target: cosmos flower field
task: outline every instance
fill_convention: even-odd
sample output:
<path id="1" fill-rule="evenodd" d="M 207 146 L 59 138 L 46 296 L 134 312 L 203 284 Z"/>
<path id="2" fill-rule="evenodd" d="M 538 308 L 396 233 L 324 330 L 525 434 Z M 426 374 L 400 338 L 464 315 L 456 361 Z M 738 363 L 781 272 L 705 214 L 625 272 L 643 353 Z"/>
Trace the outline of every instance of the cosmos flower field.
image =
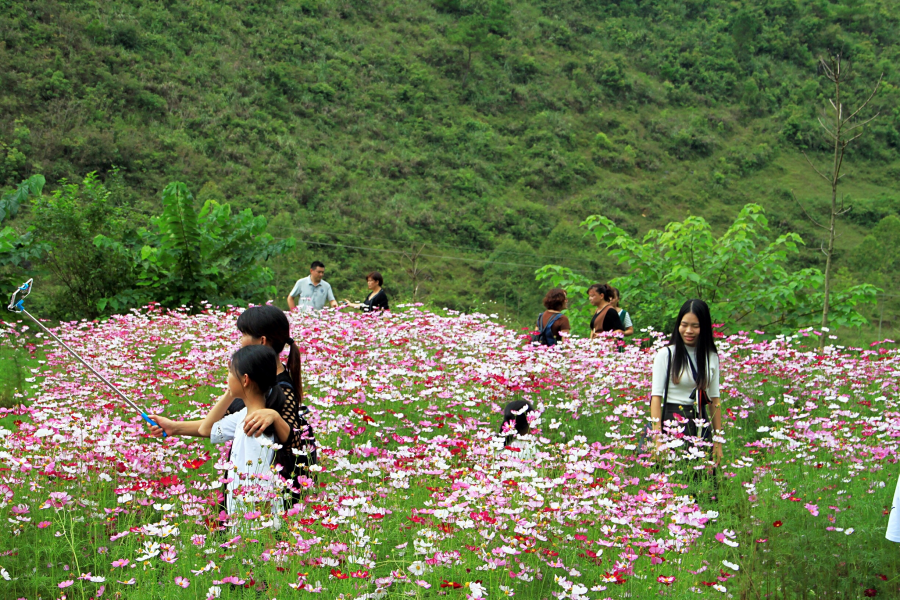
<path id="1" fill-rule="evenodd" d="M 523 332 L 506 328 L 488 315 L 435 314 L 410 306 L 383 317 L 336 313 L 292 317 L 292 334 L 303 350 L 305 396 L 320 449 L 318 474 L 300 481 L 304 499 L 284 514 L 277 532 L 254 514 L 218 519 L 228 450 L 191 437 L 158 440 L 97 380 L 27 321 L 0 327 L 1 343 L 28 357 L 27 385 L 14 408 L 0 409 L 0 515 L 8 525 L 0 546 L 0 598 L 340 598 L 344 599 L 419 598 L 831 598 L 896 597 L 900 592 L 900 549 L 883 538 L 899 467 L 896 456 L 900 435 L 897 397 L 900 355 L 888 342 L 863 349 L 831 347 L 818 356 L 807 333 L 763 342 L 744 334 L 720 336 L 725 458 L 715 479 L 689 476 L 704 464 L 687 461 L 684 440 L 666 434 L 661 457 L 642 453 L 653 350 L 663 342 L 655 332 L 641 332 L 642 342 L 573 340 L 551 349 L 528 346 Z M 207 311 L 196 315 L 150 308 L 101 322 L 62 323 L 55 332 L 141 404 L 172 418 L 199 418 L 224 386 L 227 359 L 237 346 L 236 312 Z M 527 399 L 537 408 L 530 453 L 497 437 L 502 406 L 511 399 Z"/>

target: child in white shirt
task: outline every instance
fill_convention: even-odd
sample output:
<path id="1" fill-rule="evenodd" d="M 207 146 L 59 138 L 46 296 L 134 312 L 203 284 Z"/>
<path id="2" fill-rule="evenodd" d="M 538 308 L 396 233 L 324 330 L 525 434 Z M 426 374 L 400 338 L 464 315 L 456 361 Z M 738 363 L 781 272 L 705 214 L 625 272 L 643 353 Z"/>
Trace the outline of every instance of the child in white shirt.
<path id="1" fill-rule="evenodd" d="M 255 412 L 278 404 L 282 392 L 276 381 L 277 355 L 273 349 L 264 345 L 244 346 L 235 352 L 229 365 L 228 387 L 232 397 L 243 399 L 245 408 L 230 415 L 225 414 L 232 402 L 227 395 L 214 406 L 199 427 L 201 436 L 209 436 L 214 443 L 232 442 L 229 460 L 232 466 L 230 470 L 226 504 L 228 513 L 245 515 L 261 512 L 250 521 L 258 519 L 261 527 L 270 522 L 276 529 L 279 524 L 278 515 L 283 509 L 279 487 L 280 481 L 272 469 L 274 435 L 278 433 L 280 438 L 286 437 L 285 432 L 277 431 L 278 427 L 287 427 L 286 423 L 277 421 L 259 437 L 249 436 L 244 432 L 243 421 Z"/>

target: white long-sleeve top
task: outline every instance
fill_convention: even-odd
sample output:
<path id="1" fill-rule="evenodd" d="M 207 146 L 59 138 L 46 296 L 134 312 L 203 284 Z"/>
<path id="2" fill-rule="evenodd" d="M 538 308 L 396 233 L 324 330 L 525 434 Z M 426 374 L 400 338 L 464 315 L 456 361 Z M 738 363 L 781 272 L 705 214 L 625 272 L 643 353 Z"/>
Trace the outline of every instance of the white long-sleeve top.
<path id="1" fill-rule="evenodd" d="M 887 539 L 893 542 L 900 542 L 900 479 L 898 483 L 894 493 L 891 510 L 887 527 L 886 538 Z"/>
<path id="2" fill-rule="evenodd" d="M 665 402 L 669 404 L 691 405 L 695 402 L 689 396 L 697 386 L 689 365 L 686 365 L 677 384 L 672 381 L 669 381 L 668 396 Z M 670 355 L 674 364 L 674 347 L 668 346 L 659 350 L 655 356 L 653 366 L 651 395 L 665 397 L 666 376 Z M 720 374 L 718 356 L 711 351 L 707 361 L 707 366 L 709 373 L 709 383 L 705 392 L 709 398 L 715 398 L 720 396 L 719 384 Z M 699 368 L 697 364 L 696 349 L 685 346 L 687 351 L 695 367 Z"/>
<path id="3" fill-rule="evenodd" d="M 258 437 L 247 436 L 243 429 L 243 422 L 247 415 L 247 408 L 227 416 L 213 425 L 210 436 L 212 442 L 218 444 L 233 440 L 229 460 L 234 466 L 229 472 L 230 481 L 227 486 L 227 510 L 229 514 L 246 512 L 254 509 L 253 504 L 268 501 L 265 497 L 275 485 L 277 478 L 271 467 L 275 452 L 272 447 L 273 440 L 271 436 L 262 435 Z M 276 515 L 281 509 L 280 499 L 271 506 L 271 512 Z"/>

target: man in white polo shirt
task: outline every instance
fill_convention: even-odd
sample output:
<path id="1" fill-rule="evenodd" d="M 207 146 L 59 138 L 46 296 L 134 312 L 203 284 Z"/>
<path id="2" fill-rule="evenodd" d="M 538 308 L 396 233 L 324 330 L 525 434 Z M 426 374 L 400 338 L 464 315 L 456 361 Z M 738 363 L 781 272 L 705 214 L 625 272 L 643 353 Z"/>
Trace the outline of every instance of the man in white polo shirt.
<path id="1" fill-rule="evenodd" d="M 315 260 L 311 265 L 309 276 L 298 280 L 287 298 L 289 310 L 294 311 L 297 307 L 295 299 L 309 299 L 302 304 L 309 305 L 314 310 L 322 310 L 327 301 L 331 307 L 337 307 L 337 303 L 330 284 L 323 280 L 325 269 L 324 263 Z"/>

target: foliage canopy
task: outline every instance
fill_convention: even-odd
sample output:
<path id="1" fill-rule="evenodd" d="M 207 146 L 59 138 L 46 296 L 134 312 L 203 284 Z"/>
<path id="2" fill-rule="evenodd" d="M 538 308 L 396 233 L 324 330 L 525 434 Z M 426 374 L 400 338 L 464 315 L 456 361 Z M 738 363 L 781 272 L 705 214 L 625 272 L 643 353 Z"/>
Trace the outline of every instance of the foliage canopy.
<path id="1" fill-rule="evenodd" d="M 787 264 L 789 256 L 796 254 L 803 241 L 797 233 L 785 233 L 770 241 L 769 223 L 761 206 L 750 204 L 743 208 L 729 228 L 717 238 L 704 218 L 694 216 L 667 225 L 664 230 L 651 230 L 639 241 L 603 215 L 592 215 L 582 224 L 595 238 L 599 247 L 608 251 L 625 273 L 611 281 L 613 285 L 627 291 L 627 303 L 637 322 L 668 330 L 667 320 L 677 313 L 684 300 L 697 297 L 708 303 L 716 320 L 720 320 L 730 329 L 758 329 L 781 332 L 812 325 L 824 301 L 822 272 L 815 267 L 792 271 Z M 860 284 L 837 291 L 833 296 L 833 322 L 838 326 L 860 326 L 868 322 L 859 312 L 859 303 L 874 303 L 877 288 L 869 284 Z M 547 265 L 537 272 L 537 279 L 569 289 L 570 303 L 583 322 L 591 312 L 584 293 L 591 282 L 558 265 Z"/>

